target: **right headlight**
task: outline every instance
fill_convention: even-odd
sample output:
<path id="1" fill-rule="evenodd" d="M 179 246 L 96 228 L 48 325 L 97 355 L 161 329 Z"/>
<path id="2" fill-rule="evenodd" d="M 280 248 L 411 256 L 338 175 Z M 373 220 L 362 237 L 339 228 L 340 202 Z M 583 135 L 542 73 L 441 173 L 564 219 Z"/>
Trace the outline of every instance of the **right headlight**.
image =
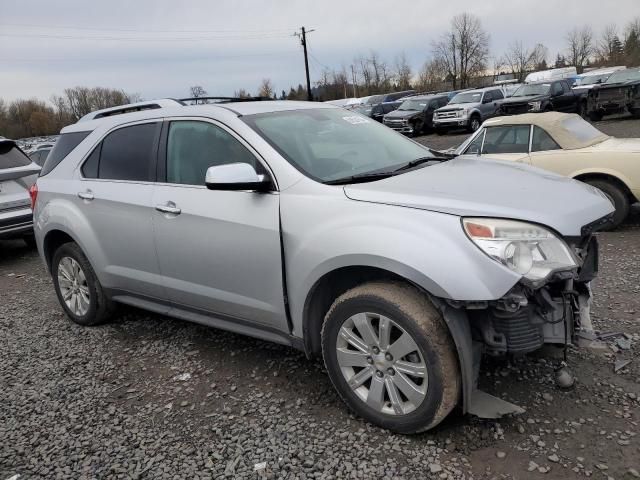
<path id="1" fill-rule="evenodd" d="M 524 222 L 500 219 L 482 218 L 463 218 L 462 223 L 466 234 L 485 254 L 513 271 L 534 282 L 543 280 L 555 271 L 571 269 L 577 267 L 575 258 L 568 246 L 563 240 L 550 231 L 538 225 Z"/>

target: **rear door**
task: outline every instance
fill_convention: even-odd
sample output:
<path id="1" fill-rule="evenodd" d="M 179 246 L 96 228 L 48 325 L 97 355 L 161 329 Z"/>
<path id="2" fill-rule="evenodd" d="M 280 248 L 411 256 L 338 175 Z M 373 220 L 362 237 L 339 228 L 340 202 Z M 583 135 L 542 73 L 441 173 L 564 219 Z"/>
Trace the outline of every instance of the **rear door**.
<path id="1" fill-rule="evenodd" d="M 101 281 L 106 288 L 162 299 L 165 295 L 154 245 L 152 219 L 153 209 L 151 205 L 155 176 L 156 157 L 162 122 L 153 120 L 120 127 L 107 134 L 84 160 L 79 172 L 80 176 L 73 198 L 78 208 L 82 210 L 94 235 L 96 251 L 92 256 L 99 266 Z"/>
<path id="2" fill-rule="evenodd" d="M 159 181 L 152 201 L 157 210 L 153 214 L 156 244 L 161 270 L 169 298 L 174 305 L 211 313 L 221 318 L 258 324 L 282 331 L 288 331 L 284 306 L 279 217 L 279 196 L 278 192 L 260 193 L 249 191 L 208 190 L 204 182 L 208 167 L 240 162 L 252 165 L 258 173 L 271 175 L 254 150 L 231 130 L 217 122 L 200 119 L 176 119 L 167 122 L 163 136 L 159 166 Z"/>

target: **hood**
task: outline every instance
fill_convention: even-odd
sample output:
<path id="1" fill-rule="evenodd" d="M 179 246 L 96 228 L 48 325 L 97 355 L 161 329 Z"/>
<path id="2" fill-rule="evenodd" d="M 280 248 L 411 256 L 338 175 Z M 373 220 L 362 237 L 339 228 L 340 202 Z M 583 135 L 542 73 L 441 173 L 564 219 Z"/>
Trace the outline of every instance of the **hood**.
<path id="1" fill-rule="evenodd" d="M 537 223 L 550 227 L 565 236 L 581 236 L 581 227 L 613 212 L 613 206 L 600 191 L 586 184 L 539 169 L 516 163 L 461 156 L 449 161 L 415 170 L 378 181 L 344 186 L 346 197 L 354 200 L 410 207 L 461 216 L 482 216 L 515 219 Z"/>
<path id="2" fill-rule="evenodd" d="M 395 110 L 386 114 L 385 115 L 386 118 L 396 118 L 400 119 L 414 117 L 412 116 L 420 115 L 422 112 L 418 110 L 405 110 L 401 111 L 399 110 Z"/>
<path id="3" fill-rule="evenodd" d="M 439 112 L 452 111 L 462 110 L 466 108 L 473 108 L 479 105 L 481 105 L 480 104 L 476 102 L 471 102 L 473 103 L 464 103 L 449 105 L 440 108 L 435 111 Z"/>
<path id="4" fill-rule="evenodd" d="M 502 103 L 503 105 L 516 104 L 526 103 L 536 101 L 540 101 L 548 98 L 548 95 L 532 95 L 528 96 L 514 97 L 509 97 L 505 99 Z"/>

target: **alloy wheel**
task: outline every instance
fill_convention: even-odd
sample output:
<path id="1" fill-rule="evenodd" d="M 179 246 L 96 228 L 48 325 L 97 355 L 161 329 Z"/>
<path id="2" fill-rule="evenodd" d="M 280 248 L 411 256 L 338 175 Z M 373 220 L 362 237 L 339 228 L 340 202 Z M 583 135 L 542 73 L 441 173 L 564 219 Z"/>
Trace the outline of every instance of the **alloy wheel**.
<path id="1" fill-rule="evenodd" d="M 379 412 L 391 415 L 405 415 L 415 410 L 425 399 L 428 387 L 428 375 L 425 361 L 415 340 L 396 322 L 385 316 L 367 312 L 354 315 L 348 318 L 340 329 L 336 345 L 337 360 L 344 378 L 357 397 L 369 406 Z"/>
<path id="2" fill-rule="evenodd" d="M 79 263 L 72 257 L 65 256 L 60 259 L 58 266 L 58 273 L 57 278 L 60 291 L 63 300 L 70 311 L 77 316 L 81 317 L 87 314 L 90 304 L 90 293 L 86 277 Z"/>

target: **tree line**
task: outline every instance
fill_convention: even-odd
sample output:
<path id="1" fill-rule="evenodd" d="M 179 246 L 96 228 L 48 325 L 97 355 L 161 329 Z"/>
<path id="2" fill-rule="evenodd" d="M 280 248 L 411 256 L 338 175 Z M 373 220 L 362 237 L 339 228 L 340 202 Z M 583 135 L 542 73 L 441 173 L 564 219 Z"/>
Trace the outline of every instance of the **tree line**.
<path id="1" fill-rule="evenodd" d="M 549 49 L 542 43 L 527 45 L 517 39 L 511 43 L 501 55 L 490 56 L 490 37 L 477 16 L 467 13 L 452 17 L 448 31 L 431 43 L 429 57 L 415 73 L 404 53 L 399 53 L 390 61 L 381 57 L 375 50 L 356 56 L 350 64 L 339 69 L 324 68 L 315 82 L 312 91 L 313 98 L 320 101 L 351 97 L 359 97 L 394 91 L 413 89 L 423 92 L 480 86 L 499 74 L 509 74 L 521 82 L 528 72 L 554 67 L 575 66 L 580 74 L 585 68 L 620 65 L 640 67 L 640 17 L 634 19 L 623 28 L 609 24 L 598 34 L 589 26 L 576 27 L 565 35 L 565 51 L 558 52 L 554 62 L 549 63 Z M 65 89 L 62 95 L 53 95 L 49 103 L 36 99 L 22 99 L 6 102 L 0 98 L 0 136 L 20 138 L 58 133 L 62 127 L 74 122 L 91 111 L 141 100 L 139 95 L 117 89 L 97 87 L 76 87 Z M 252 96 L 296 100 L 307 100 L 307 90 L 302 84 L 278 92 L 270 78 L 264 78 L 255 93 L 240 87 L 234 93 L 234 97 L 247 98 Z M 196 85 L 189 88 L 190 97 L 198 98 L 208 96 L 203 86 Z"/>

